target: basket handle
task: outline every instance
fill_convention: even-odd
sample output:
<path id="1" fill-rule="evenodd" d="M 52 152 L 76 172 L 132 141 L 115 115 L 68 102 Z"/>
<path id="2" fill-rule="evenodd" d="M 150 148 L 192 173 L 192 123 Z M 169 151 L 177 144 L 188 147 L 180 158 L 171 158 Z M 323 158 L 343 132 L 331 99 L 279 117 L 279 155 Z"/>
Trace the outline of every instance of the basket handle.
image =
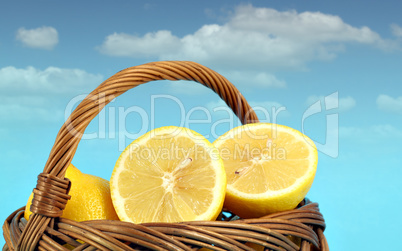
<path id="1" fill-rule="evenodd" d="M 202 84 L 211 89 L 220 96 L 238 117 L 243 124 L 259 122 L 255 113 L 237 88 L 221 75 L 214 71 L 197 63 L 186 61 L 159 61 L 145 64 L 128 68 L 117 73 L 105 81 L 100 85 L 85 98 L 72 113 L 60 130 L 51 151 L 43 172 L 62 178 L 74 155 L 80 140 L 86 128 L 93 118 L 111 101 L 128 90 L 142 84 L 156 80 L 191 80 Z"/>
<path id="2" fill-rule="evenodd" d="M 105 81 L 89 94 L 75 109 L 60 129 L 43 171 L 38 177 L 37 185 L 34 191 L 34 196 L 31 207 L 32 214 L 17 244 L 20 250 L 31 250 L 35 247 L 47 225 L 51 223 L 53 218 L 61 216 L 69 197 L 68 192 L 70 185 L 70 181 L 64 178 L 65 172 L 71 161 L 86 128 L 93 118 L 111 101 L 128 90 L 142 84 L 156 80 L 191 80 L 202 84 L 211 89 L 220 96 L 238 117 L 243 124 L 258 122 L 257 116 L 240 92 L 225 78 L 209 68 L 193 62 L 183 61 L 159 61 L 128 68 L 117 73 Z"/>

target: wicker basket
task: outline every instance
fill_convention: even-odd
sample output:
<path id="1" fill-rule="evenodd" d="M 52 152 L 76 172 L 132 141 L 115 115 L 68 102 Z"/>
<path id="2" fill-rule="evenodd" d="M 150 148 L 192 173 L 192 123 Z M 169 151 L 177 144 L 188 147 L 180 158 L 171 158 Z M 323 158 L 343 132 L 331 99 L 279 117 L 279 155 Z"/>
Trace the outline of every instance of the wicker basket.
<path id="1" fill-rule="evenodd" d="M 78 222 L 60 217 L 69 198 L 70 181 L 64 178 L 65 172 L 73 157 L 85 129 L 90 122 L 111 100 L 130 89 L 144 83 L 156 80 L 191 80 L 209 87 L 221 97 L 239 118 L 242 123 L 258 122 L 257 116 L 237 89 L 221 75 L 197 63 L 180 61 L 165 61 L 146 64 L 129 68 L 119 72 L 105 81 L 87 96 L 76 108 L 60 130 L 43 171 L 38 177 L 31 209 L 33 213 L 28 222 L 23 217 L 24 207 L 15 211 L 4 221 L 3 232 L 6 243 L 2 250 L 68 250 L 63 244 L 69 244 L 77 250 L 197 250 L 204 247 L 214 250 L 254 250 L 244 243 L 250 242 L 262 245 L 267 250 L 329 250 L 324 234 L 325 222 L 317 204 L 305 199 L 296 209 L 269 215 L 256 219 L 241 219 L 230 213 L 221 214 L 220 220 L 204 222 L 158 223 L 136 224 L 126 222 L 102 220 Z"/>

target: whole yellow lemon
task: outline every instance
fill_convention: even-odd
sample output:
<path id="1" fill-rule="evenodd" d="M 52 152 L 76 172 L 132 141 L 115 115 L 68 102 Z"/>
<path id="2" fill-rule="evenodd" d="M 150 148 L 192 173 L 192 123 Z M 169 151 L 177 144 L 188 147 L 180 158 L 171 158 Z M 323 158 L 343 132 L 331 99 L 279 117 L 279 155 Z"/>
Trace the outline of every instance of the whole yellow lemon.
<path id="1" fill-rule="evenodd" d="M 110 193 L 109 181 L 93 175 L 83 173 L 71 164 L 66 171 L 65 177 L 71 180 L 71 188 L 69 193 L 71 197 L 67 204 L 65 209 L 64 209 L 62 217 L 77 221 L 83 221 L 99 219 L 118 220 L 118 217 L 113 206 Z M 25 210 L 24 216 L 27 221 L 32 213 L 30 210 L 30 206 L 32 202 L 33 192 L 29 198 Z"/>

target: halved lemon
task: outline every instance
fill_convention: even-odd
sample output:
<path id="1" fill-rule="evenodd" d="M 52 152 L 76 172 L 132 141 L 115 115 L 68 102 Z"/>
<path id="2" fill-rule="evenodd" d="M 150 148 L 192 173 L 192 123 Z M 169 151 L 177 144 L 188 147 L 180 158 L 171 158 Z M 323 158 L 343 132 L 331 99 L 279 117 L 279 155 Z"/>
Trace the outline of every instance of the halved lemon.
<path id="1" fill-rule="evenodd" d="M 227 188 L 225 206 L 234 213 L 243 218 L 252 218 L 259 217 L 276 212 L 295 208 L 302 200 L 310 189 L 316 172 L 317 162 L 317 151 L 313 141 L 299 131 L 286 126 L 267 123 L 253 123 L 234 128 L 218 138 L 213 144 L 217 147 L 223 160 L 227 176 Z"/>
<path id="2" fill-rule="evenodd" d="M 114 207 L 120 220 L 137 223 L 152 222 L 175 222 L 199 220 L 215 220 L 221 211 L 224 200 L 226 185 L 226 176 L 222 161 L 216 148 L 200 134 L 187 128 L 169 126 L 152 130 L 134 141 L 124 150 L 117 161 L 110 180 L 111 194 Z"/>

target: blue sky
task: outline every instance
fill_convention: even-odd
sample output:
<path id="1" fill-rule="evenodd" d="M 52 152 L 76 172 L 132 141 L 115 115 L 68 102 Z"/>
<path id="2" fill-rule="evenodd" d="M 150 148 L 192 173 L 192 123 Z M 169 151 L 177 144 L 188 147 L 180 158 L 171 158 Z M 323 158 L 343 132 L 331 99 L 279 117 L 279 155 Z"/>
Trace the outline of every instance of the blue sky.
<path id="1" fill-rule="evenodd" d="M 402 18 L 400 14 L 402 3 L 395 1 L 341 1 L 113 1 L 74 1 L 69 3 L 58 1 L 16 1 L 1 5 L 0 14 L 0 136 L 1 198 L 5 205 L 0 208 L 0 216 L 4 219 L 14 210 L 25 204 L 45 163 L 59 128 L 78 101 L 104 80 L 118 71 L 131 66 L 158 60 L 190 60 L 203 64 L 221 73 L 237 86 L 251 104 L 258 109 L 261 121 L 273 121 L 302 130 L 316 142 L 320 149 L 317 176 L 307 197 L 319 203 L 328 225 L 326 232 L 331 250 L 402 249 L 398 239 L 400 219 L 396 218 L 401 204 L 400 184 L 402 161 L 400 156 L 402 137 Z M 109 179 L 114 165 L 122 149 L 139 135 L 154 126 L 181 125 L 183 116 L 205 122 L 186 124 L 191 128 L 209 137 L 210 141 L 239 123 L 224 107 L 218 96 L 194 83 L 173 83 L 162 81 L 141 86 L 124 94 L 106 108 L 103 114 L 91 123 L 87 130 L 87 139 L 82 140 L 73 161 L 80 170 Z M 377 240 L 388 239 L 386 243 L 369 241 L 374 229 L 384 229 L 375 233 Z M 216 124 L 225 119 L 230 122 Z M 197 111 L 195 107 L 206 108 Z"/>

